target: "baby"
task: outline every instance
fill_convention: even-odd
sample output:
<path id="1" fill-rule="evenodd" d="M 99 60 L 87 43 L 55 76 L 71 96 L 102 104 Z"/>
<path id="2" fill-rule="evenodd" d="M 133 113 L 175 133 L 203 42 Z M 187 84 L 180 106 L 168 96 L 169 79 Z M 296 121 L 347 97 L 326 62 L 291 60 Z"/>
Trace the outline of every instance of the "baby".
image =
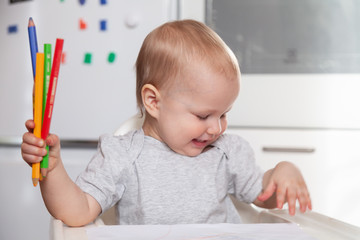
<path id="1" fill-rule="evenodd" d="M 92 221 L 102 213 L 116 204 L 119 224 L 166 224 L 199 223 L 240 223 L 241 219 L 230 198 L 230 194 L 240 201 L 251 203 L 264 208 L 282 208 L 284 203 L 288 203 L 290 215 L 294 214 L 297 200 L 302 213 L 311 208 L 311 202 L 305 182 L 299 170 L 290 162 L 282 162 L 264 173 L 256 165 L 252 149 L 246 141 L 237 135 L 223 134 L 227 127 L 226 117 L 239 93 L 240 85 L 240 72 L 236 58 L 232 52 L 216 33 L 202 23 L 191 20 L 183 20 L 166 23 L 152 31 L 143 42 L 136 64 L 136 93 L 138 106 L 145 119 L 141 129 L 132 131 L 123 136 L 104 135 L 100 137 L 97 151 L 86 169 L 74 183 L 66 173 L 60 155 L 60 140 L 56 135 L 50 134 L 46 142 L 32 134 L 34 123 L 31 119 L 26 122 L 28 132 L 23 135 L 23 142 L 21 147 L 23 159 L 30 164 L 41 161 L 42 157 L 46 154 L 45 145 L 50 145 L 48 174 L 40 184 L 41 192 L 47 208 L 54 217 L 71 226 L 82 226 Z"/>

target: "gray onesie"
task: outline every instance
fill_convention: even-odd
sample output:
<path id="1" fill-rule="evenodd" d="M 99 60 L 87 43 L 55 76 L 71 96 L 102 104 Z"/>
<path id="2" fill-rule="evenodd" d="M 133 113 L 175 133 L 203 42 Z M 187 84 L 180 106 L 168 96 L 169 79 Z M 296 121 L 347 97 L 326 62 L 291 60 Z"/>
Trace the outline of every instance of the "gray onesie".
<path id="1" fill-rule="evenodd" d="M 85 171 L 81 173 L 76 182 L 84 192 L 88 193 L 96 199 L 101 206 L 103 212 L 117 203 L 119 217 L 118 224 L 179 224 L 202 223 L 240 223 L 241 219 L 228 195 L 233 194 L 238 200 L 250 203 L 254 201 L 261 191 L 263 173 L 255 164 L 253 152 L 248 143 L 239 136 L 224 134 L 214 143 L 212 148 L 195 157 L 190 157 L 178 154 L 173 151 L 165 144 L 149 136 L 145 136 L 142 130 L 134 130 L 123 136 L 103 135 L 100 139 L 97 152 L 92 159 Z"/>

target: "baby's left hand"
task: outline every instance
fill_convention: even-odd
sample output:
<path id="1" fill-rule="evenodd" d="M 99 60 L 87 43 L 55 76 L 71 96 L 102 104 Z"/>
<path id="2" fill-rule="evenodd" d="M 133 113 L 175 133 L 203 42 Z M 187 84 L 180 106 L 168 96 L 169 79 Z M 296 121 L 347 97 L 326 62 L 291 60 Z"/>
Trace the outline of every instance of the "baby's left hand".
<path id="1" fill-rule="evenodd" d="M 265 173 L 263 183 L 265 187 L 263 193 L 260 194 L 257 199 L 260 201 L 264 202 L 270 198 L 276 192 L 276 208 L 282 209 L 285 202 L 288 202 L 289 212 L 290 215 L 294 215 L 296 206 L 296 200 L 298 200 L 300 207 L 300 212 L 305 212 L 307 208 L 311 211 L 312 207 L 311 200 L 309 194 L 306 184 L 299 170 L 296 166 L 289 162 L 280 162 L 275 168 Z"/>

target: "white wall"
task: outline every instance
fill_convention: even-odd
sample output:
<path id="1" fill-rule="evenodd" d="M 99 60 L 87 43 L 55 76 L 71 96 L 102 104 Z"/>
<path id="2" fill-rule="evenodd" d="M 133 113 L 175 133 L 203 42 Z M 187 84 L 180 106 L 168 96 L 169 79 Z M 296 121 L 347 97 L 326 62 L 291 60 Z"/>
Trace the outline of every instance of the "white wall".
<path id="1" fill-rule="evenodd" d="M 198 21 L 205 22 L 205 0 L 197 0 L 193 1 L 187 0 L 179 0 L 180 16 L 181 19 L 193 19 Z"/>

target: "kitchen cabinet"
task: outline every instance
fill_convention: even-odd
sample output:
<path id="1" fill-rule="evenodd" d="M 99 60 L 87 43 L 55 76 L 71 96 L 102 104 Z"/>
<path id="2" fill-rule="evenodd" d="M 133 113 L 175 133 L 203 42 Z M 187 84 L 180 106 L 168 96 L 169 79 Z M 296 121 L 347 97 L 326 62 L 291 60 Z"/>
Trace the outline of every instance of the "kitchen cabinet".
<path id="1" fill-rule="evenodd" d="M 295 164 L 301 171 L 307 183 L 312 198 L 313 210 L 326 215 L 355 225 L 360 226 L 360 206 L 357 201 L 360 197 L 360 176 L 359 172 L 360 168 L 360 152 L 359 148 L 360 138 L 360 131 L 352 130 L 322 130 L 290 129 L 244 128 L 229 128 L 226 132 L 237 134 L 241 136 L 248 141 L 253 148 L 258 164 L 265 170 L 272 168 L 280 161 L 289 161 Z"/>

